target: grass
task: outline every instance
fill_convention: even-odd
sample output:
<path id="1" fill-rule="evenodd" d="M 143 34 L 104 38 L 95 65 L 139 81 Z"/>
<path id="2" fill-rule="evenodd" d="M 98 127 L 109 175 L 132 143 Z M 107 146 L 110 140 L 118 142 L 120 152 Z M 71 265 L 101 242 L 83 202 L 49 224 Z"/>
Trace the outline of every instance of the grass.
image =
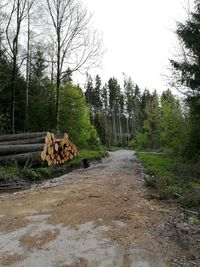
<path id="1" fill-rule="evenodd" d="M 1 167 L 0 165 L 0 182 L 4 182 L 9 178 L 13 176 L 17 175 L 18 171 L 16 167 Z"/>
<path id="2" fill-rule="evenodd" d="M 200 165 L 191 165 L 181 161 L 180 159 L 172 157 L 168 155 L 164 155 L 148 153 L 137 152 L 137 155 L 143 164 L 145 168 L 145 172 L 150 175 L 145 180 L 145 185 L 153 189 L 150 194 L 153 197 L 161 199 L 172 199 L 176 201 L 186 208 L 200 207 Z"/>
<path id="3" fill-rule="evenodd" d="M 83 159 L 94 160 L 98 160 L 107 155 L 107 152 L 105 148 L 101 147 L 97 149 L 82 149 L 79 156 L 63 165 L 61 165 L 53 167 L 44 167 L 44 166 L 36 168 L 20 168 L 22 169 L 15 167 L 0 167 L 0 183 L 2 182 L 6 182 L 6 180 L 11 179 L 16 179 L 16 177 L 19 177 L 30 182 L 38 182 L 44 179 L 47 179 L 59 176 L 69 172 L 74 169 L 83 165 L 82 164 Z"/>

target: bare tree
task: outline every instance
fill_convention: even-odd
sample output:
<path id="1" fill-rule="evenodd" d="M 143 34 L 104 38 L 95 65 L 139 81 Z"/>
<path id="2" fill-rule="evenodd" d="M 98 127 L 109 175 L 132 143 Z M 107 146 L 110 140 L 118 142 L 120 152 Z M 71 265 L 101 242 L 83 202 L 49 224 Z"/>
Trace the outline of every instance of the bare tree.
<path id="1" fill-rule="evenodd" d="M 37 0 L 27 0 L 27 49 L 26 72 L 26 92 L 25 109 L 25 128 L 27 132 L 29 128 L 29 92 L 30 74 L 31 56 L 31 48 L 30 50 L 31 44 L 31 11 L 33 8 L 36 1 Z"/>
<path id="2" fill-rule="evenodd" d="M 6 0 L 2 0 L 0 3 L 0 53 L 2 54 L 3 47 L 4 31 L 4 21 L 6 17 L 5 11 L 5 7 L 9 4 L 8 3 Z"/>
<path id="3" fill-rule="evenodd" d="M 11 66 L 12 71 L 11 80 L 12 94 L 11 105 L 11 120 L 12 124 L 11 126 L 13 134 L 15 131 L 15 100 L 16 82 L 17 74 L 25 58 L 20 58 L 19 60 L 19 38 L 21 30 L 22 23 L 25 18 L 26 18 L 27 14 L 27 0 L 9 0 L 11 1 L 7 1 L 7 4 L 5 10 L 7 15 L 5 17 L 5 39 L 3 43 L 3 45 L 5 49 L 5 54 L 8 59 L 8 63 L 9 61 Z"/>
<path id="4" fill-rule="evenodd" d="M 51 21 L 51 25 L 53 26 L 56 45 L 56 129 L 59 133 L 60 116 L 59 118 L 60 108 L 60 86 L 68 68 L 70 68 L 72 72 L 86 68 L 86 69 L 95 66 L 98 61 L 98 59 L 102 54 L 102 50 L 101 41 L 95 32 L 93 34 L 88 30 L 91 18 L 88 14 L 86 10 L 82 8 L 82 7 L 78 0 L 47 0 L 47 10 Z"/>

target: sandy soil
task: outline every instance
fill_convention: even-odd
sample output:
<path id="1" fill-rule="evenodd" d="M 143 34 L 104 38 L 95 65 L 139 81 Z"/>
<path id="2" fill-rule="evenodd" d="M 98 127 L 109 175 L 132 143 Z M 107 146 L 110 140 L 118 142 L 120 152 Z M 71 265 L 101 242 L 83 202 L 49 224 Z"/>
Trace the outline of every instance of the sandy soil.
<path id="1" fill-rule="evenodd" d="M 173 229 L 170 222 L 182 214 L 175 205 L 148 199 L 140 173 L 140 166 L 132 151 L 122 150 L 112 153 L 99 164 L 94 165 L 87 169 L 80 169 L 64 176 L 44 183 L 29 190 L 21 192 L 0 195 L 0 266 L 56 267 L 60 266 L 67 267 L 152 267 L 182 266 L 189 267 L 200 266 L 199 251 L 195 246 L 188 246 L 188 242 L 180 242 L 181 235 L 177 229 L 172 235 Z"/>

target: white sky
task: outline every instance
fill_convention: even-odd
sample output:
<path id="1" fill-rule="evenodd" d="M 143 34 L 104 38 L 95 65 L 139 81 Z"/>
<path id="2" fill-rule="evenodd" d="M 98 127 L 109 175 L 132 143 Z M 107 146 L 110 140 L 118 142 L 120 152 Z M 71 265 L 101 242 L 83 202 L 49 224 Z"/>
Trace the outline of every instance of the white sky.
<path id="1" fill-rule="evenodd" d="M 103 34 L 103 41 L 106 51 L 102 63 L 102 69 L 96 69 L 90 72 L 92 75 L 99 74 L 104 84 L 110 77 L 115 76 L 123 85 L 123 72 L 128 76 L 132 77 L 133 81 L 139 85 L 143 89 L 146 87 L 151 90 L 156 89 L 160 92 L 168 87 L 165 80 L 161 75 L 167 73 L 166 69 L 169 64 L 168 58 L 173 58 L 173 54 L 175 50 L 176 42 L 176 38 L 173 32 L 176 28 L 176 22 L 184 19 L 186 15 L 184 8 L 184 0 L 125 0 L 121 1 L 115 0 L 81 0 L 89 11 L 93 13 L 93 26 Z M 82 77 L 83 83 L 86 77 Z"/>

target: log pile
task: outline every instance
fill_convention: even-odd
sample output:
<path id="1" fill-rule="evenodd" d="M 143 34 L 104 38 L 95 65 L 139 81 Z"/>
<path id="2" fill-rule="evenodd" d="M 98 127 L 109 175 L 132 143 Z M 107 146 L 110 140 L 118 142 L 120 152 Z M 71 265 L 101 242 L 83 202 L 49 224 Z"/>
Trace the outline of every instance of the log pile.
<path id="1" fill-rule="evenodd" d="M 67 133 L 64 134 L 63 138 L 56 138 L 56 136 L 52 133 L 48 133 L 45 139 L 45 144 L 41 153 L 41 158 L 42 160 L 47 162 L 49 167 L 50 166 L 63 164 L 66 162 L 73 159 L 74 157 L 78 156 L 79 153 L 76 146 L 70 141 Z"/>
<path id="2" fill-rule="evenodd" d="M 50 166 L 59 165 L 71 160 L 79 154 L 76 146 L 70 141 L 67 133 L 65 133 L 61 139 L 61 136 L 56 137 L 53 133 L 45 132 L 38 133 L 28 133 L 8 135 L 4 135 L 0 136 L 0 164 L 11 164 L 16 162 L 20 164 L 29 161 L 38 162 L 46 162 Z"/>

